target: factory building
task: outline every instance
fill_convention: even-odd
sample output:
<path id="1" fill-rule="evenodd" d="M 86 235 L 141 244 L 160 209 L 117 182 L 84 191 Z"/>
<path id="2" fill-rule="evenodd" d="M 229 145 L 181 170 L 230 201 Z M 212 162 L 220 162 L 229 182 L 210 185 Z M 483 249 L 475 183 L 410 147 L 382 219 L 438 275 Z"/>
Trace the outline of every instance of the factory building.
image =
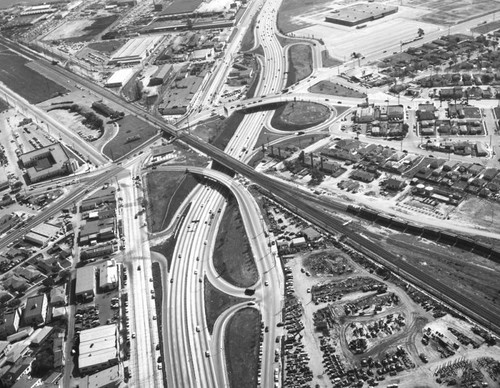
<path id="1" fill-rule="evenodd" d="M 332 12 L 325 17 L 325 21 L 336 24 L 348 26 L 354 26 L 379 19 L 398 12 L 398 7 L 392 6 L 385 6 L 378 3 L 376 4 L 357 4 L 336 10 Z"/>
<path id="2" fill-rule="evenodd" d="M 77 268 L 76 278 L 76 282 L 75 295 L 77 299 L 83 302 L 87 302 L 93 300 L 95 294 L 96 284 L 95 267 L 91 266 L 83 267 Z"/>

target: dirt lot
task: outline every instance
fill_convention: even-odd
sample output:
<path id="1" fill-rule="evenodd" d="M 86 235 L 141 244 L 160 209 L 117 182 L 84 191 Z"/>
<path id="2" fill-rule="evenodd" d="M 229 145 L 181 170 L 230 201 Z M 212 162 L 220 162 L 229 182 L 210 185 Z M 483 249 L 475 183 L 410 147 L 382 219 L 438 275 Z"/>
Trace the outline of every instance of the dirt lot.
<path id="1" fill-rule="evenodd" d="M 118 134 L 104 147 L 103 152 L 113 160 L 116 160 L 123 156 L 154 136 L 158 132 L 155 128 L 148 124 L 144 121 L 134 116 L 129 115 L 118 121 L 117 122 L 120 127 Z"/>
<path id="2" fill-rule="evenodd" d="M 250 287 L 258 280 L 259 276 L 254 260 L 238 207 L 237 201 L 231 196 L 229 200 L 220 225 L 213 254 L 214 266 L 221 277 L 230 283 L 240 287 Z"/>
<path id="3" fill-rule="evenodd" d="M 308 77 L 312 72 L 312 50 L 310 45 L 306 44 L 293 44 L 289 49 L 288 55 L 291 66 L 289 68 L 287 81 L 286 85 L 287 87 Z"/>
<path id="4" fill-rule="evenodd" d="M 297 20 L 296 15 L 303 15 L 315 10 L 316 9 L 322 9 L 326 4 L 330 4 L 331 0 L 284 0 L 282 3 L 278 13 L 278 29 L 283 33 L 288 33 L 308 26 L 309 24 Z"/>
<path id="5" fill-rule="evenodd" d="M 260 324 L 260 314 L 255 308 L 247 308 L 237 311 L 229 322 L 226 331 L 225 347 L 229 380 L 231 387 L 246 388 L 252 388 L 256 386 L 256 382 L 258 362 Z"/>
<path id="6" fill-rule="evenodd" d="M 91 19 L 86 19 L 72 20 L 68 21 L 51 32 L 44 37 L 44 40 L 65 40 L 73 42 L 81 42 L 90 40 L 101 33 L 119 18 L 119 15 L 112 15 Z"/>
<path id="7" fill-rule="evenodd" d="M 29 61 L 22 57 L 8 50 L 0 51 L 0 63 L 2 64 L 0 68 L 0 82 L 4 83 L 7 87 L 23 97 L 32 104 L 36 104 L 56 96 L 60 94 L 68 92 L 66 88 L 46 78 L 33 70 L 26 65 Z M 1 44 L 0 49 L 6 49 Z"/>
<path id="8" fill-rule="evenodd" d="M 292 132 L 312 127 L 321 123 L 329 118 L 331 111 L 325 106 L 317 103 L 298 101 L 300 102 L 290 102 L 277 109 L 271 121 L 272 127 L 279 130 Z"/>
<path id="9" fill-rule="evenodd" d="M 472 197 L 462 202 L 455 210 L 450 213 L 450 219 L 456 223 L 465 222 L 469 223 L 472 218 L 475 224 L 481 228 L 489 231 L 498 233 L 500 237 L 500 224 L 497 220 L 500 213 L 500 203 L 486 200 L 476 197 Z"/>
<path id="10" fill-rule="evenodd" d="M 365 98 L 366 94 L 340 84 L 335 83 L 330 81 L 321 81 L 307 89 L 312 93 L 317 93 L 322 94 L 342 97 Z"/>
<path id="11" fill-rule="evenodd" d="M 180 172 L 158 172 L 154 171 L 146 175 L 146 181 L 148 197 L 148 225 L 150 232 L 155 233 L 159 232 L 168 226 L 179 206 L 195 186 L 198 183 L 194 177 Z"/>

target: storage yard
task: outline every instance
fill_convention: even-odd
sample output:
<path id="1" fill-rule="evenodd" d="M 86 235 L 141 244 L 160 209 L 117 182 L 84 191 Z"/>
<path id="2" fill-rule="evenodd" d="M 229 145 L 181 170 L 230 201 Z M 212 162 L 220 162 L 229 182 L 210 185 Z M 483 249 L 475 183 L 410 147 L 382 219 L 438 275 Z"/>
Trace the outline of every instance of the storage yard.
<path id="1" fill-rule="evenodd" d="M 361 386 L 365 383 L 384 386 L 414 387 L 415 379 L 426 386 L 446 386 L 453 382 L 462 386 L 474 383 L 497 387 L 500 376 L 500 350 L 495 338 L 486 331 L 465 320 L 448 308 L 380 268 L 336 239 L 328 239 L 307 229 L 296 230 L 301 221 L 268 200 L 266 204 L 271 229 L 276 235 L 278 248 L 283 247 L 282 238 L 291 234 L 309 236 L 304 244 L 291 244 L 287 254 L 283 258 L 285 277 L 285 302 L 281 324 L 285 329 L 285 336 L 276 339 L 276 358 L 282 360 L 285 386 L 302 386 L 306 383 L 322 387 Z"/>

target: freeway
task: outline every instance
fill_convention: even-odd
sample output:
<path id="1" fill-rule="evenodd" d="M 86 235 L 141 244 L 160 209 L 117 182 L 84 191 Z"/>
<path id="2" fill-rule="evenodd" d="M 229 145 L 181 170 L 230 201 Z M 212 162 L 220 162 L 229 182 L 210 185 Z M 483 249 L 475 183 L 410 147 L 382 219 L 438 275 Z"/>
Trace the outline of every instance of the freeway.
<path id="1" fill-rule="evenodd" d="M 267 189 L 271 195 L 286 206 L 300 213 L 302 217 L 332 233 L 343 233 L 349 239 L 364 249 L 378 260 L 383 260 L 384 264 L 394 268 L 399 267 L 402 275 L 406 275 L 412 282 L 416 282 L 425 289 L 445 300 L 460 310 L 470 314 L 483 325 L 490 327 L 500 320 L 500 313 L 487 308 L 462 295 L 457 291 L 445 285 L 406 262 L 402 262 L 393 254 L 384 250 L 379 246 L 362 237 L 350 231 L 328 214 L 307 204 L 301 199 L 294 196 L 291 187 L 277 183 L 261 174 L 256 172 L 244 163 L 196 137 L 184 132 L 178 137 L 187 144 L 211 157 L 230 169 L 246 177 L 255 183 Z M 84 85 L 102 97 L 112 100 L 125 110 L 145 118 L 150 122 L 156 125 L 170 135 L 176 136 L 180 134 L 176 128 L 145 112 L 134 106 L 130 106 L 108 91 L 90 82 L 59 67 L 56 67 L 58 73 L 63 77 L 69 78 L 76 82 Z M 6 45 L 19 49 L 17 45 L 7 41 Z M 37 59 L 31 52 L 25 50 L 28 56 Z M 499 333 L 500 328 L 494 327 Z M 46 62 L 44 66 L 51 67 Z"/>

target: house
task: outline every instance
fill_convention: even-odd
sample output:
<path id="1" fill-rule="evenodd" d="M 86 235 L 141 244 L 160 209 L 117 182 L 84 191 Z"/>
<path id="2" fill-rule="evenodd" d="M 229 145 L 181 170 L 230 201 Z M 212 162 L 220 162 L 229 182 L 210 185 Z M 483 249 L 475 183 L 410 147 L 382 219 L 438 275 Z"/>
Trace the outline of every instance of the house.
<path id="1" fill-rule="evenodd" d="M 386 190 L 395 191 L 399 191 L 403 189 L 406 185 L 407 184 L 403 181 L 394 178 L 390 178 L 386 180 L 384 184 Z"/>
<path id="2" fill-rule="evenodd" d="M 375 179 L 375 175 L 371 173 L 359 170 L 356 170 L 351 173 L 350 178 L 361 181 L 366 183 L 370 183 L 371 182 Z"/>
<path id="3" fill-rule="evenodd" d="M 17 332 L 19 328 L 20 316 L 19 312 L 17 309 L 9 313 L 5 313 L 0 321 L 0 339 L 4 339 L 13 334 Z"/>

